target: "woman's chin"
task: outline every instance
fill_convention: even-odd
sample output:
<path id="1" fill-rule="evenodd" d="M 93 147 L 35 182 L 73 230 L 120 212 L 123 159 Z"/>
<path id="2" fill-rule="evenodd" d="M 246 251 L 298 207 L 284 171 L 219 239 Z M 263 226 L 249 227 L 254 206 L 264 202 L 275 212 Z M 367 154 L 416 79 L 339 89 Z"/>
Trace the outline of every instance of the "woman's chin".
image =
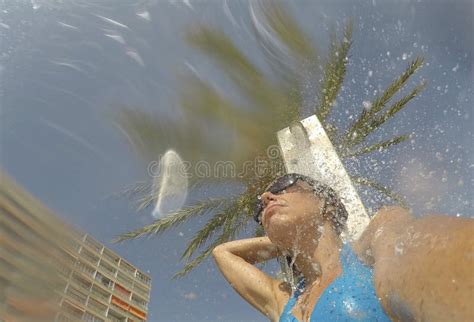
<path id="1" fill-rule="evenodd" d="M 273 244 L 277 245 L 279 248 L 288 250 L 292 249 L 295 238 L 293 233 L 293 229 L 288 225 L 281 226 L 273 225 L 266 231 L 266 234 Z"/>

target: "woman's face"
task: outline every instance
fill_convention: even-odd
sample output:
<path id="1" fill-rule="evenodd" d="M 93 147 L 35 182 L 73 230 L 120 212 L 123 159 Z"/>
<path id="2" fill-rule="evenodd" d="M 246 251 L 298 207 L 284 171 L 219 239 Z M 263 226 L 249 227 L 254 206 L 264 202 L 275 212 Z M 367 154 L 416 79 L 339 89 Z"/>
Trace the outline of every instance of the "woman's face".
<path id="1" fill-rule="evenodd" d="M 270 192 L 266 192 L 261 195 L 264 206 L 262 217 L 262 224 L 270 240 L 277 245 L 285 249 L 291 249 L 299 240 L 307 235 L 314 237 L 316 232 L 315 229 L 324 222 L 320 215 L 322 203 L 321 199 L 314 195 L 311 185 L 299 179 L 296 183 L 278 194 L 273 194 Z"/>

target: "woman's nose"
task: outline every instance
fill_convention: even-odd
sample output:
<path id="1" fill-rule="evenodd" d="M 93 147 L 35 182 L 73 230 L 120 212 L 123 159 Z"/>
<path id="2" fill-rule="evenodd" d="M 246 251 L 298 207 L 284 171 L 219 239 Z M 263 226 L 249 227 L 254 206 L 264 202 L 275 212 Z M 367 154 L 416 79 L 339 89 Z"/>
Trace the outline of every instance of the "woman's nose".
<path id="1" fill-rule="evenodd" d="M 276 196 L 270 192 L 268 191 L 266 192 L 265 192 L 261 195 L 261 199 L 265 207 L 267 206 L 270 201 L 275 200 L 276 200 Z"/>

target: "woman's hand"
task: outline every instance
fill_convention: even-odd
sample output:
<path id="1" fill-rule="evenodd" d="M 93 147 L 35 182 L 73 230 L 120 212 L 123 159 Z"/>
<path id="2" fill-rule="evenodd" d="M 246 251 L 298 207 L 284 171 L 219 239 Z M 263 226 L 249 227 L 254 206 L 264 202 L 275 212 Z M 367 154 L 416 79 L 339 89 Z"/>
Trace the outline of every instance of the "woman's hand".
<path id="1" fill-rule="evenodd" d="M 225 250 L 233 254 L 242 258 L 251 264 L 263 262 L 274 258 L 282 255 L 282 253 L 275 244 L 272 243 L 268 237 L 264 236 L 265 237 L 260 237 L 237 240 L 221 244 L 214 249 L 213 253 Z"/>

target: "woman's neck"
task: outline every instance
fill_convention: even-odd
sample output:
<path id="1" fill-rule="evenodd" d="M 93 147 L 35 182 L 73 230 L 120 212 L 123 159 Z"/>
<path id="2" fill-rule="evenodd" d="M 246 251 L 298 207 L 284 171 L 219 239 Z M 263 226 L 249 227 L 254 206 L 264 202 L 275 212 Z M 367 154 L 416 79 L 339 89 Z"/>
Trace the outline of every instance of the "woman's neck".
<path id="1" fill-rule="evenodd" d="M 340 238 L 336 234 L 327 222 L 323 227 L 324 227 L 323 231 L 318 239 L 305 238 L 304 241 L 300 240 L 297 246 L 297 251 L 295 263 L 298 268 L 305 278 L 305 284 L 310 285 L 319 280 L 320 283 L 327 279 L 332 279 L 335 274 L 339 275 L 342 269 L 339 255 L 341 244 Z"/>

